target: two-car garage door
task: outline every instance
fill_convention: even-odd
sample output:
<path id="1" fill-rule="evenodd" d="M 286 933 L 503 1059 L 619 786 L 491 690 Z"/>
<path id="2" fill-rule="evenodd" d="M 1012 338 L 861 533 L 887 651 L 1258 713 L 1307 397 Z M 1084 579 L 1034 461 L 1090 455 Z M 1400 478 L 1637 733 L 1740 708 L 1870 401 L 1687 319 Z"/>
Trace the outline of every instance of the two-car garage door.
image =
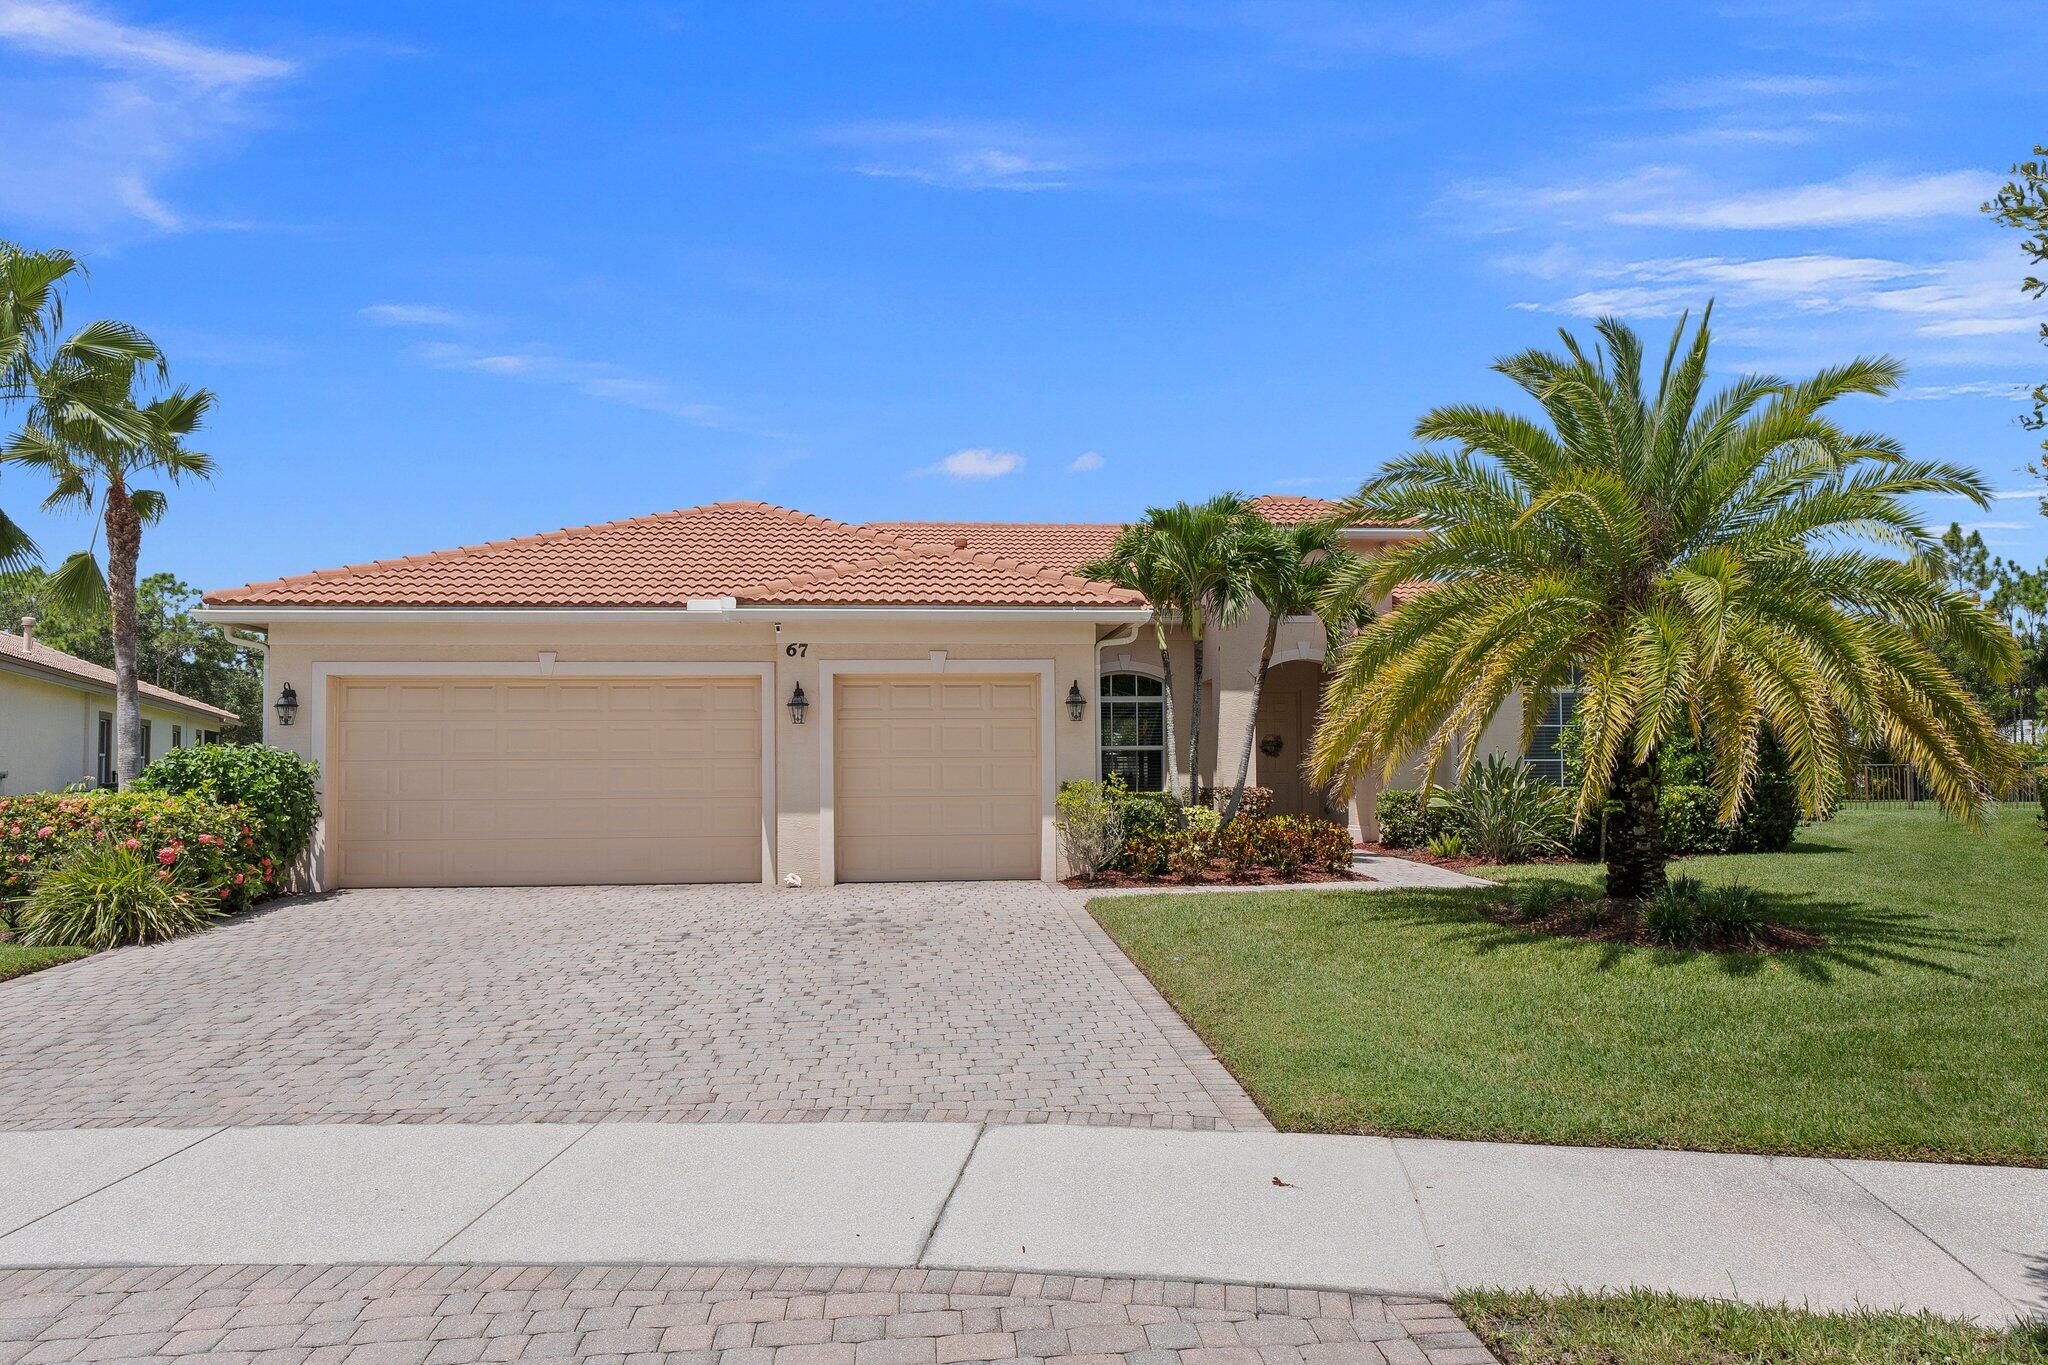
<path id="1" fill-rule="evenodd" d="M 759 881 L 762 855 L 760 682 L 754 677 L 588 679 L 347 679 L 334 685 L 331 747 L 329 861 L 331 879 L 340 886 L 513 885 Z"/>

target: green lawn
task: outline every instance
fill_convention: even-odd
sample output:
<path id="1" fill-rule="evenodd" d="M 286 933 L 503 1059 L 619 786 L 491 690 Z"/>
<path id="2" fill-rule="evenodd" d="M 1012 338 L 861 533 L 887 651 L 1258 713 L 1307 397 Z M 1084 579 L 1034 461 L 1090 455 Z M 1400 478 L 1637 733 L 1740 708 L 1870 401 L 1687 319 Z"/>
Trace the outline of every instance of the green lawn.
<path id="1" fill-rule="evenodd" d="M 36 948 L 18 946 L 12 943 L 0 942 L 0 981 L 34 972 L 47 967 L 88 955 L 89 949 L 70 947 Z"/>
<path id="2" fill-rule="evenodd" d="M 1828 935 L 1826 947 L 1794 955 L 1718 957 L 1533 936 L 1485 921 L 1473 907 L 1492 892 L 1349 891 L 1214 894 L 1097 899 L 1094 914 L 1163 990 L 1282 1129 L 2048 1165 L 2048 855 L 2029 811 L 2007 810 L 1978 833 L 1924 811 L 1852 811 L 1805 831 L 1787 855 L 1686 859 L 1684 870 L 1711 883 L 1739 878 L 1773 895 L 1775 916 Z M 1595 867 L 1504 868 L 1499 876 L 1596 882 Z"/>
<path id="3" fill-rule="evenodd" d="M 2048 1328 L 1990 1329 L 1926 1315 L 1870 1312 L 1834 1315 L 1685 1299 L 1643 1291 L 1614 1296 L 1540 1294 L 1490 1291 L 1458 1295 L 1456 1310 L 1507 1365 L 2048 1365 Z"/>

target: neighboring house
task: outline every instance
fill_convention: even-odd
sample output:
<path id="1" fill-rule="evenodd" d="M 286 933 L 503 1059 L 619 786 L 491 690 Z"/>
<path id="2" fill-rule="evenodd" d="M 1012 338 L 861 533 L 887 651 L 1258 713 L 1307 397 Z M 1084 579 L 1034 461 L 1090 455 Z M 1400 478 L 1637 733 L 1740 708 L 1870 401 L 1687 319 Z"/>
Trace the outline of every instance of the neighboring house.
<path id="1" fill-rule="evenodd" d="M 33 638 L 34 618 L 23 618 L 21 634 L 0 632 L 0 794 L 61 790 L 82 782 L 99 786 L 114 785 L 114 671 L 53 648 Z M 215 741 L 221 729 L 237 720 L 232 712 L 151 684 L 140 683 L 143 762 L 168 749 Z"/>
<path id="2" fill-rule="evenodd" d="M 200 618 L 268 629 L 266 696 L 297 700 L 292 724 L 266 716 L 266 739 L 322 763 L 326 819 L 313 870 L 321 886 L 731 881 L 1051 878 L 1059 874 L 1052 802 L 1058 783 L 1120 771 L 1137 787 L 1158 787 L 1163 768 L 1158 654 L 1141 597 L 1074 573 L 1114 541 L 1116 524 L 842 523 L 756 502 L 727 503 L 313 573 L 208 594 Z M 1299 776 L 1321 688 L 1323 631 L 1308 620 L 1284 622 L 1259 720 L 1253 781 L 1274 788 L 1278 810 L 1331 813 L 1370 834 L 1371 781 L 1341 812 Z M 1235 776 L 1264 621 L 1257 613 L 1209 641 L 1204 783 Z M 1267 497 L 1255 505 L 1276 523 L 1308 520 L 1334 510 L 1319 499 Z M 1193 669 L 1182 637 L 1174 666 L 1183 764 Z M 1345 534 L 1363 553 L 1409 533 L 1367 526 Z"/>

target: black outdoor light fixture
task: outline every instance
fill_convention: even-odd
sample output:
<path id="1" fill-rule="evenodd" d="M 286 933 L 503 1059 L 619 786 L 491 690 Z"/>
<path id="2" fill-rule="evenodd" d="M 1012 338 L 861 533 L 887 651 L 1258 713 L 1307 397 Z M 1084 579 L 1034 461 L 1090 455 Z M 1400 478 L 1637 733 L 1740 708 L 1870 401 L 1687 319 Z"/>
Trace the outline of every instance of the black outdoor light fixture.
<path id="1" fill-rule="evenodd" d="M 1065 700 L 1071 720 L 1080 721 L 1084 713 L 1086 702 L 1077 680 L 1070 684 L 1070 689 Z"/>
<path id="2" fill-rule="evenodd" d="M 810 703 L 799 681 L 795 686 L 787 704 L 793 724 L 800 726 L 804 724 L 806 711 Z"/>
<path id="3" fill-rule="evenodd" d="M 281 726 L 289 727 L 294 724 L 299 704 L 296 692 L 291 684 L 286 683 L 274 705 Z"/>

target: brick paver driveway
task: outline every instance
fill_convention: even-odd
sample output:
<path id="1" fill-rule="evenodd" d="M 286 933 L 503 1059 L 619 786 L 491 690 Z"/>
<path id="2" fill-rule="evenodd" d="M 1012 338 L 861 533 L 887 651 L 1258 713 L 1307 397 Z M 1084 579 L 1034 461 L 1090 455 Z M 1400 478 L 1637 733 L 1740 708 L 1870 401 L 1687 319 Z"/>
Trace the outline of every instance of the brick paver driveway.
<path id="1" fill-rule="evenodd" d="M 1113 1123 L 1192 1128 L 1266 1127 L 1244 1094 L 1081 910 L 1079 896 L 1033 882 L 783 890 L 734 886 L 346 892 L 288 903 L 184 941 L 105 954 L 0 986 L 0 1127 L 281 1123 L 936 1119 Z"/>

